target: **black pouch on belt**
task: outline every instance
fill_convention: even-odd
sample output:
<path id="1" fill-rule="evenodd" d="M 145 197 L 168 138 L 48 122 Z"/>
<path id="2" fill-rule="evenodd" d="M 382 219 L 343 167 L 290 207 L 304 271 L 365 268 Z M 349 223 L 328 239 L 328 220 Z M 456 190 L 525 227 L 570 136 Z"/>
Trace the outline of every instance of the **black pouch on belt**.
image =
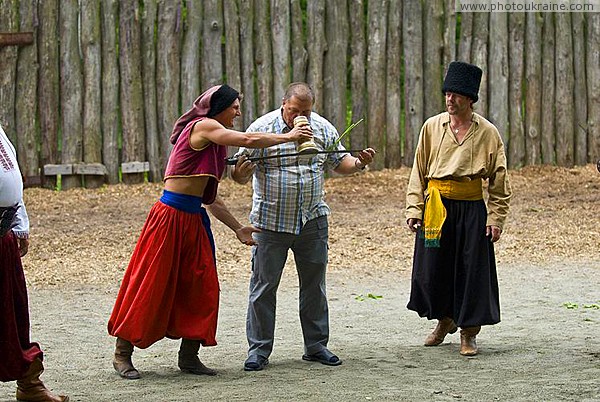
<path id="1" fill-rule="evenodd" d="M 13 206 L 11 207 L 0 207 L 0 237 L 4 237 L 12 228 L 16 226 L 16 213 L 19 207 L 17 206 Z"/>

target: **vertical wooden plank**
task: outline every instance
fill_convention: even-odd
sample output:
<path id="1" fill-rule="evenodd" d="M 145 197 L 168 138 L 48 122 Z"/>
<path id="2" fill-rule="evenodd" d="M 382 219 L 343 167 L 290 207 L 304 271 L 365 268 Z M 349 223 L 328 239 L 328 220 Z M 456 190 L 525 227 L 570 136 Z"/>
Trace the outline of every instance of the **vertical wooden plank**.
<path id="1" fill-rule="evenodd" d="M 557 72 L 556 77 L 556 160 L 558 165 L 563 166 L 573 166 L 574 160 L 574 106 L 575 102 L 574 95 L 574 76 L 573 53 L 573 42 L 571 20 L 571 13 L 557 13 L 555 21 L 556 25 L 556 35 L 555 68 Z"/>
<path id="2" fill-rule="evenodd" d="M 255 77 L 253 35 L 254 21 L 254 0 L 240 0 L 240 10 L 240 23 L 240 55 L 242 68 L 241 73 L 242 84 L 241 89 L 244 95 L 242 107 L 243 123 L 244 127 L 248 127 L 256 117 Z"/>
<path id="3" fill-rule="evenodd" d="M 314 89 L 316 101 L 314 110 L 319 113 L 323 112 L 323 64 L 323 57 L 326 50 L 324 18 L 325 12 L 325 0 L 311 0 L 307 5 L 307 22 L 308 30 L 307 37 L 308 51 L 307 82 Z"/>
<path id="4" fill-rule="evenodd" d="M 402 54 L 402 3 L 397 1 L 390 1 L 388 10 L 387 47 L 387 82 L 386 111 L 386 139 L 385 166 L 389 168 L 397 168 L 402 165 L 401 128 L 402 93 L 401 88 Z"/>
<path id="5" fill-rule="evenodd" d="M 290 41 L 291 37 L 290 16 L 290 5 L 289 0 L 271 0 L 271 10 L 270 14 L 272 41 L 273 63 L 273 92 L 272 99 L 276 102 L 280 101 L 291 79 L 291 56 Z"/>
<path id="6" fill-rule="evenodd" d="M 17 73 L 17 64 L 18 50 L 16 46 L 0 47 L 0 78 L 0 121 L 5 132 L 15 147 L 19 144 L 17 141 L 15 115 L 15 104 Z M 0 26 L 3 31 L 8 32 L 18 32 L 18 4 L 17 0 L 0 0 Z"/>
<path id="7" fill-rule="evenodd" d="M 195 100 L 203 91 L 201 87 L 201 68 L 200 61 L 203 25 L 202 10 L 202 0 L 186 0 L 186 18 L 184 25 L 181 60 L 181 104 L 184 111 L 189 109 Z M 227 3 L 235 3 L 235 0 L 233 0 Z"/>
<path id="8" fill-rule="evenodd" d="M 140 10 L 137 0 L 125 0 L 120 2 L 119 23 L 119 53 L 121 82 L 120 91 L 121 116 L 122 124 L 122 162 L 145 162 L 145 154 L 143 102 L 143 96 L 141 70 L 141 51 Z M 127 184 L 142 183 L 145 176 L 141 173 L 132 173 L 128 174 L 122 173 L 122 181 Z"/>
<path id="9" fill-rule="evenodd" d="M 292 60 L 292 80 L 295 82 L 307 82 L 307 68 L 308 54 L 306 48 L 306 35 L 304 31 L 303 20 L 303 12 L 301 4 L 303 0 L 290 0 L 291 16 L 291 32 L 292 40 L 291 44 Z"/>
<path id="10" fill-rule="evenodd" d="M 48 164 L 58 164 L 58 138 L 59 116 L 56 109 L 59 104 L 59 51 L 57 38 L 59 34 L 58 0 L 38 1 L 39 24 L 38 29 L 38 57 L 39 61 L 38 90 L 39 97 L 38 106 L 40 122 L 41 140 L 41 166 Z M 52 189 L 56 187 L 56 176 L 47 176 L 42 179 L 42 186 Z"/>
<path id="11" fill-rule="evenodd" d="M 460 38 L 458 48 L 457 60 L 463 61 L 471 64 L 471 59 L 473 35 L 473 19 L 474 13 L 468 12 L 462 12 L 460 15 Z M 449 63 L 444 65 L 447 66 Z"/>
<path id="12" fill-rule="evenodd" d="M 68 0 L 60 2 L 60 65 L 61 69 L 60 86 L 62 129 L 62 155 L 61 162 L 65 164 L 78 163 L 82 161 L 82 141 L 83 83 L 82 64 L 79 52 L 79 38 L 78 23 L 79 11 L 78 0 Z M 76 175 L 71 176 L 62 176 L 61 186 L 64 190 L 81 186 L 81 178 Z"/>
<path id="13" fill-rule="evenodd" d="M 457 50 L 456 35 L 457 17 L 455 9 L 455 2 L 458 0 L 447 0 L 443 2 L 445 6 L 444 15 L 444 45 L 442 62 L 442 66 L 447 66 L 452 61 L 456 60 Z M 441 98 L 442 108 L 444 103 L 443 98 Z M 440 75 L 444 70 L 441 66 Z M 442 77 L 440 82 L 444 82 Z"/>
<path id="14" fill-rule="evenodd" d="M 102 0 L 102 47 L 101 51 L 102 75 L 101 85 L 102 95 L 101 103 L 102 149 L 102 161 L 107 170 L 107 183 L 112 184 L 119 183 L 119 151 L 118 147 L 119 127 L 119 82 L 118 49 L 118 20 L 119 0 Z"/>
<path id="15" fill-rule="evenodd" d="M 510 155 L 509 127 L 508 118 L 509 114 L 508 103 L 508 78 L 509 73 L 508 50 L 508 14 L 496 12 L 490 14 L 488 73 L 489 83 L 489 105 L 488 118 L 496 127 L 499 131 L 507 150 L 507 154 Z"/>
<path id="16" fill-rule="evenodd" d="M 403 9 L 403 34 L 404 72 L 404 92 L 405 126 L 404 163 L 409 166 L 412 166 L 420 129 L 423 123 L 423 108 L 424 102 L 423 79 L 423 50 L 422 43 L 423 39 L 422 26 L 422 5 L 420 1 L 411 1 L 405 3 Z"/>
<path id="17" fill-rule="evenodd" d="M 347 110 L 346 91 L 347 87 L 348 43 L 349 30 L 348 23 L 349 18 L 347 4 L 346 0 L 331 0 L 326 3 L 326 40 L 328 44 L 327 50 L 324 61 L 324 91 L 323 95 L 324 103 L 323 107 L 324 113 L 327 118 L 338 130 L 341 135 L 347 124 Z"/>
<path id="18" fill-rule="evenodd" d="M 368 30 L 367 69 L 369 78 L 367 82 L 367 98 L 368 116 L 367 120 L 368 132 L 368 145 L 378 151 L 379 155 L 370 166 L 376 170 L 382 169 L 385 165 L 386 158 L 385 137 L 386 111 L 382 105 L 386 104 L 387 95 L 386 80 L 386 41 L 387 29 L 386 12 L 388 5 L 388 0 L 369 0 L 367 17 L 368 23 Z"/>
<path id="19" fill-rule="evenodd" d="M 362 0 L 349 0 L 350 44 L 350 50 L 351 80 L 350 84 L 352 108 L 352 121 L 356 122 L 362 119 L 366 119 L 366 72 L 364 67 L 366 64 L 366 52 L 367 46 L 365 32 L 365 2 Z M 350 135 L 350 147 L 353 149 L 364 149 L 366 146 L 366 124 L 364 123 L 357 126 Z"/>
<path id="20" fill-rule="evenodd" d="M 34 32 L 34 39 L 33 44 L 25 46 L 19 48 L 18 53 L 16 98 L 15 103 L 16 130 L 18 134 L 17 149 L 20 168 L 22 175 L 39 177 L 40 172 L 38 148 L 37 121 L 37 77 L 38 71 L 36 31 L 37 21 L 37 0 L 19 2 L 19 12 L 20 18 L 19 31 L 24 32 Z"/>
<path id="21" fill-rule="evenodd" d="M 443 39 L 443 21 L 444 7 L 443 0 L 429 0 L 424 8 L 424 21 L 425 27 L 423 32 L 424 36 L 424 75 L 424 93 L 426 94 L 424 98 L 424 112 L 425 116 L 432 116 L 437 114 L 444 110 L 444 104 L 441 94 L 443 78 L 442 60 L 444 40 Z"/>
<path id="22" fill-rule="evenodd" d="M 224 2 L 225 45 L 225 60 L 227 83 L 233 88 L 239 91 L 242 91 L 241 76 L 240 49 L 240 17 L 239 13 L 238 0 L 232 0 Z M 235 127 L 239 130 L 243 128 L 242 119 L 236 119 Z"/>
<path id="23" fill-rule="evenodd" d="M 510 139 L 510 144 L 508 158 L 510 168 L 518 168 L 524 166 L 525 162 L 525 144 L 523 114 L 523 106 L 524 55 L 525 33 L 525 13 L 514 12 L 508 15 L 509 21 L 509 80 L 508 95 Z"/>
<path id="24" fill-rule="evenodd" d="M 586 53 L 585 22 L 584 13 L 576 12 L 571 14 L 572 20 L 573 44 L 574 78 L 574 128 L 575 132 L 574 145 L 574 163 L 578 165 L 583 165 L 587 163 L 588 145 L 588 140 L 587 135 L 588 131 L 587 122 L 587 86 L 585 57 Z"/>
<path id="25" fill-rule="evenodd" d="M 257 96 L 257 113 L 261 115 L 269 111 L 273 108 L 274 102 L 272 96 L 273 92 L 272 57 L 272 44 L 270 30 L 269 9 L 269 2 L 259 0 L 254 2 L 254 11 L 255 15 L 254 22 L 254 34 L 255 38 L 254 57 L 254 61 L 256 68 Z"/>
<path id="26" fill-rule="evenodd" d="M 160 145 L 162 172 L 164 171 L 172 145 L 169 140 L 173 126 L 181 111 L 179 107 L 181 39 L 181 5 L 173 1 L 159 0 L 158 7 L 156 85 L 157 95 L 158 128 Z M 220 43 L 211 58 L 221 61 Z M 187 111 L 190 105 L 185 105 L 181 107 Z M 219 31 L 222 25 L 217 24 Z M 208 1 L 202 4 L 208 5 Z M 203 82 L 203 86 L 209 84 Z M 206 23 L 203 28 L 206 29 Z"/>
<path id="27" fill-rule="evenodd" d="M 594 163 L 600 158 L 600 13 L 592 13 L 586 15 L 587 19 L 587 27 L 586 31 L 587 35 L 586 63 L 587 83 L 588 109 L 588 157 L 587 161 Z"/>
<path id="28" fill-rule="evenodd" d="M 478 13 L 473 13 L 473 38 L 471 48 L 471 62 L 481 68 L 483 72 L 479 93 L 479 100 L 475 105 L 475 110 L 487 118 L 488 117 L 488 87 L 487 85 L 489 72 L 487 58 L 488 60 L 488 46 L 489 24 L 489 19 L 490 13 L 476 12 Z"/>
<path id="29" fill-rule="evenodd" d="M 542 163 L 547 164 L 555 164 L 555 126 L 554 122 L 555 116 L 555 81 L 554 77 L 555 73 L 554 55 L 555 47 L 554 13 L 543 13 L 544 25 L 543 23 L 542 63 L 542 113 L 541 117 L 542 125 L 542 137 L 541 141 L 542 157 Z"/>
<path id="30" fill-rule="evenodd" d="M 87 163 L 102 163 L 102 147 L 103 143 L 101 129 L 101 84 L 102 80 L 101 71 L 101 37 L 100 0 L 81 0 L 81 47 L 83 58 L 84 95 L 83 112 L 83 161 Z M 105 177 L 98 175 L 84 175 L 85 188 L 97 188 L 103 185 Z"/>
<path id="31" fill-rule="evenodd" d="M 229 0 L 224 2 L 224 20 L 225 42 L 225 70 L 227 78 L 227 84 L 238 91 L 242 91 L 241 84 L 240 51 L 240 37 L 238 0 Z M 234 129 L 241 131 L 244 127 L 242 117 L 234 119 Z M 237 151 L 237 147 L 230 146 L 228 149 L 228 154 L 231 155 Z"/>
<path id="32" fill-rule="evenodd" d="M 203 0 L 204 12 L 202 54 L 203 61 L 202 66 L 203 76 L 202 74 L 203 90 L 215 85 L 223 84 L 223 71 L 222 64 L 223 60 L 222 41 L 223 29 L 224 25 L 223 21 L 222 0 Z"/>
<path id="33" fill-rule="evenodd" d="M 167 142 L 166 137 L 168 133 L 159 129 L 158 110 L 158 101 L 157 88 L 155 79 L 157 70 L 157 54 L 155 30 L 157 22 L 158 5 L 156 0 L 144 0 L 141 26 L 142 48 L 142 73 L 144 100 L 144 111 L 146 142 L 146 154 L 149 165 L 149 180 L 153 182 L 160 182 L 162 179 L 162 171 L 165 161 L 165 157 L 161 152 L 162 142 Z M 171 105 L 172 110 L 178 110 L 175 105 Z M 198 80 L 200 79 L 198 71 Z"/>
<path id="34" fill-rule="evenodd" d="M 541 145 L 542 127 L 541 125 L 542 103 L 542 32 L 543 20 L 541 15 L 536 12 L 526 13 L 526 32 L 525 45 L 526 49 L 525 53 L 526 97 L 525 114 L 526 122 L 526 165 L 533 165 L 541 163 Z"/>

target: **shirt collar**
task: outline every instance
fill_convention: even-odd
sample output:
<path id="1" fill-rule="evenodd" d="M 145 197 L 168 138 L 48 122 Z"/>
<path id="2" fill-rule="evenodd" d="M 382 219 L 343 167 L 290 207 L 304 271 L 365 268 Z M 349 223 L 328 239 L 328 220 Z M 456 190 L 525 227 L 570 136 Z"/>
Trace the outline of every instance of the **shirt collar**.
<path id="1" fill-rule="evenodd" d="M 443 128 L 444 127 L 450 124 L 450 114 L 447 112 L 445 112 L 445 114 L 444 119 L 443 117 L 441 121 L 442 123 Z M 480 117 L 477 113 L 473 112 L 472 115 L 471 121 L 478 125 L 479 125 L 480 121 Z"/>

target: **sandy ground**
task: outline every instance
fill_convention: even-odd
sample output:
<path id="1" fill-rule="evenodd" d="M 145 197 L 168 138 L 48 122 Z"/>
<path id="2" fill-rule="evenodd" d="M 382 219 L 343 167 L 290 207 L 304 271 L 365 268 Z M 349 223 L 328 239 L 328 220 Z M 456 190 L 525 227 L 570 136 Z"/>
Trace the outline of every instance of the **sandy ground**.
<path id="1" fill-rule="evenodd" d="M 459 356 L 459 334 L 450 335 L 439 347 L 427 348 L 421 343 L 434 324 L 407 310 L 412 237 L 403 226 L 403 198 L 408 170 L 403 169 L 328 180 L 328 200 L 333 210 L 328 284 L 331 326 L 330 348 L 345 361 L 339 368 L 301 361 L 302 341 L 297 311 L 297 281 L 293 266 L 287 267 L 279 294 L 275 350 L 265 371 L 248 373 L 241 370 L 246 353 L 245 324 L 249 249 L 235 242 L 231 233 L 218 223 L 214 225 L 222 287 L 217 347 L 201 349 L 201 360 L 220 372 L 215 378 L 180 373 L 176 366 L 178 342 L 166 339 L 145 350 L 136 350 L 133 360 L 143 377 L 137 381 L 121 380 L 111 367 L 114 338 L 107 336 L 106 325 L 122 274 L 149 208 L 160 192 L 159 185 L 113 186 L 98 190 L 58 192 L 28 188 L 26 200 L 32 221 L 32 248 L 24 261 L 29 285 L 32 335 L 46 353 L 46 371 L 42 378 L 52 390 L 69 394 L 74 401 L 324 400 L 332 401 L 389 400 L 423 401 L 467 400 L 472 401 L 600 401 L 600 202 L 600 176 L 591 165 L 577 169 L 532 168 L 511 172 L 515 191 L 512 214 L 497 249 L 502 313 L 502 323 L 484 328 L 478 338 L 481 353 L 472 359 Z M 224 182 L 221 193 L 240 220 L 247 214 L 250 189 Z M 0 401 L 13 400 L 15 383 L 0 383 Z"/>

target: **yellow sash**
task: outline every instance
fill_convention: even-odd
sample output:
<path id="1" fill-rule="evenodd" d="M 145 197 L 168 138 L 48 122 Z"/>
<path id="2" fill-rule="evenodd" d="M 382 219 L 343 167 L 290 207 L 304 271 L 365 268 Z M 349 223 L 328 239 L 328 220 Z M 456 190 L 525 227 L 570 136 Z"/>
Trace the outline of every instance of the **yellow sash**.
<path id="1" fill-rule="evenodd" d="M 483 199 L 482 180 L 479 178 L 474 180 L 466 181 L 445 180 L 431 179 L 428 183 L 428 197 L 425 208 L 424 217 L 425 247 L 440 247 L 441 230 L 447 215 L 446 210 L 442 202 L 441 197 L 457 200 L 464 200 L 473 201 Z"/>

